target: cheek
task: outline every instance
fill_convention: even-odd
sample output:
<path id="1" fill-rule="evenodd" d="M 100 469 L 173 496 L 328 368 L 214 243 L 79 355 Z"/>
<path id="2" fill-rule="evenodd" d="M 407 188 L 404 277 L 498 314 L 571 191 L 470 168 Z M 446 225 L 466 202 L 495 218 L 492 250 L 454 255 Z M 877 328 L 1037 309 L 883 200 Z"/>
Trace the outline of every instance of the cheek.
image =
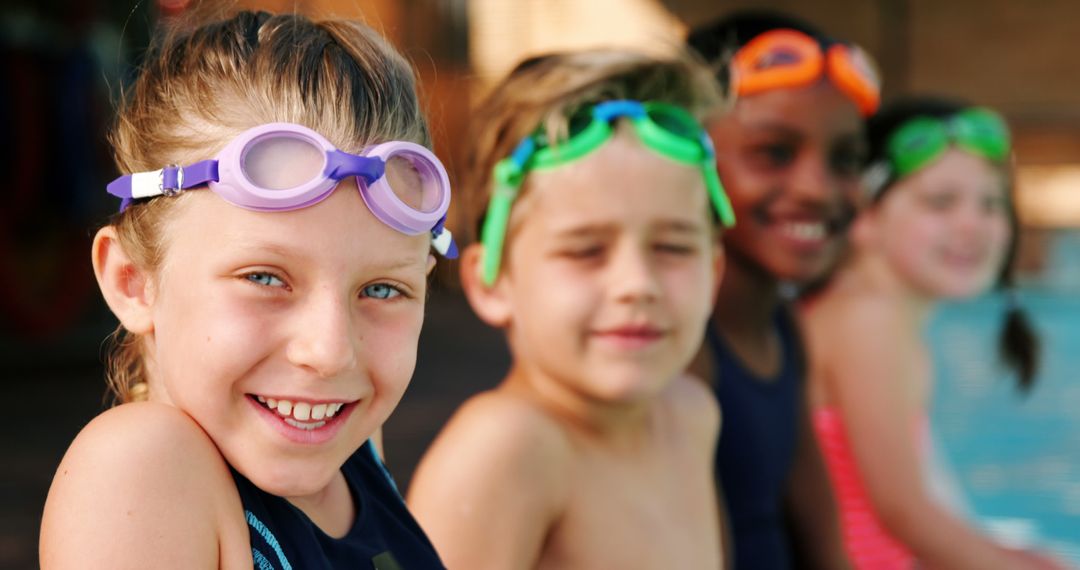
<path id="1" fill-rule="evenodd" d="M 365 359 L 373 381 L 378 389 L 384 393 L 400 395 L 406 389 L 415 369 L 419 335 L 422 325 L 423 313 L 422 309 L 399 315 L 385 316 L 377 319 L 367 318 L 362 326 L 364 331 L 359 342 L 364 347 Z"/>
<path id="2" fill-rule="evenodd" d="M 769 189 L 778 185 L 775 177 L 765 176 L 742 166 L 735 161 L 718 162 L 718 168 L 721 182 L 736 212 L 750 210 L 768 193 Z"/>
<path id="3" fill-rule="evenodd" d="M 668 298 L 678 307 L 680 312 L 692 318 L 702 315 L 708 316 L 716 282 L 713 259 L 712 254 L 706 254 L 693 262 L 682 263 L 662 270 L 661 275 Z"/>
<path id="4" fill-rule="evenodd" d="M 217 376 L 230 374 L 232 369 L 242 369 L 252 364 L 239 356 L 248 355 L 259 360 L 273 343 L 274 329 L 269 325 L 265 308 L 258 310 L 251 306 L 215 296 L 213 291 L 200 291 L 194 288 L 176 288 L 161 298 L 160 310 L 155 318 L 155 335 L 159 348 L 159 363 L 165 376 L 175 376 L 178 372 L 185 375 L 194 367 L 213 367 Z M 201 354 L 202 358 L 191 360 L 190 354 Z"/>
<path id="5" fill-rule="evenodd" d="M 1011 240 L 1013 240 L 1012 229 L 1008 220 L 1003 216 L 994 220 L 990 227 L 990 241 L 997 246 L 997 253 L 1002 257 L 1006 254 Z"/>

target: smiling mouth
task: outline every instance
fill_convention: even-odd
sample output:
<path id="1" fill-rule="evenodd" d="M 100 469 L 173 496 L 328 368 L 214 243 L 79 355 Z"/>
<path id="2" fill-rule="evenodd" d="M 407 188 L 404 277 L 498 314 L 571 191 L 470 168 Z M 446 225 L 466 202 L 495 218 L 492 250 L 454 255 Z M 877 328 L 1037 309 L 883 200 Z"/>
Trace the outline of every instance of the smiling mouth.
<path id="1" fill-rule="evenodd" d="M 286 424 L 302 430 L 313 430 L 323 427 L 337 415 L 347 406 L 348 402 L 325 402 L 314 404 L 306 402 L 272 398 L 259 395 L 249 395 L 265 408 L 279 416 Z"/>
<path id="2" fill-rule="evenodd" d="M 801 241 L 824 241 L 831 233 L 827 224 L 822 221 L 811 222 L 807 221 L 802 221 L 798 222 L 793 221 L 778 223 L 780 232 L 789 237 Z"/>

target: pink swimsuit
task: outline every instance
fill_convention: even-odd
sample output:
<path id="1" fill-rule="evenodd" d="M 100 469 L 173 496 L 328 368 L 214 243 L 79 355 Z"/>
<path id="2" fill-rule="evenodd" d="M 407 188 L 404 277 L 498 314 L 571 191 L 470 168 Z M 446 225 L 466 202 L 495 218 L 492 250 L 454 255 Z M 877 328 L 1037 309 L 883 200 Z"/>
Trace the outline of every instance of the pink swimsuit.
<path id="1" fill-rule="evenodd" d="M 858 570 L 888 570 L 911 569 L 914 565 L 914 558 L 907 548 L 890 536 L 878 519 L 868 496 L 851 449 L 843 419 L 838 410 L 827 407 L 814 409 L 813 424 L 821 450 L 824 455 L 835 495 L 839 504 L 843 536 L 847 553 L 854 568 Z"/>

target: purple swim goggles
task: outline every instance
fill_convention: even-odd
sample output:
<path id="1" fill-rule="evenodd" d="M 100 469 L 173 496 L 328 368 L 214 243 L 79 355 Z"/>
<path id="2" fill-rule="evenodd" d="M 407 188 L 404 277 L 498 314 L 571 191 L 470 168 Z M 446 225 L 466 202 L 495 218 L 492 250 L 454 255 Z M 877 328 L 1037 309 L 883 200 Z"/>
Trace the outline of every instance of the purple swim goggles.
<path id="1" fill-rule="evenodd" d="M 226 146 L 215 159 L 201 161 L 187 166 L 169 165 L 159 170 L 135 173 L 118 178 L 108 185 L 107 192 L 122 199 L 120 210 L 124 211 L 136 199 L 175 195 L 182 191 L 205 186 L 226 201 L 241 208 L 259 211 L 288 211 L 310 206 L 326 198 L 342 180 L 355 175 L 362 199 L 373 214 L 389 227 L 409 236 L 431 231 L 434 249 L 445 257 L 457 258 L 457 249 L 450 232 L 444 226 L 451 193 L 446 170 L 435 155 L 419 144 L 402 141 L 385 142 L 366 148 L 358 155 L 339 150 L 323 137 L 309 128 L 291 123 L 270 123 L 244 131 Z"/>

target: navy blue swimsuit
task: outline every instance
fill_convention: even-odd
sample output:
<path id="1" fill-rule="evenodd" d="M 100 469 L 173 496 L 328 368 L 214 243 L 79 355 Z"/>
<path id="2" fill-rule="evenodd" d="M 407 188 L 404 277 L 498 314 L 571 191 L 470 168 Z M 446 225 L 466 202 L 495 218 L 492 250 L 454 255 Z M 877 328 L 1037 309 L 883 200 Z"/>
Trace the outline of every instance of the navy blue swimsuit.
<path id="1" fill-rule="evenodd" d="M 710 326 L 708 336 L 718 374 L 713 380 L 713 386 L 722 408 L 723 425 L 716 458 L 716 469 L 726 500 L 733 543 L 735 570 L 786 570 L 792 567 L 793 561 L 784 512 L 784 502 L 792 460 L 796 449 L 798 417 L 802 384 L 802 369 L 800 341 L 787 308 L 781 307 L 773 318 L 781 343 L 782 364 L 778 375 L 772 378 L 761 378 L 750 372 L 724 343 L 714 326 Z"/>
<path id="2" fill-rule="evenodd" d="M 356 506 L 357 515 L 352 527 L 345 536 L 339 539 L 326 535 L 300 510 L 282 498 L 264 492 L 234 470 L 233 476 L 239 491 L 250 533 L 254 568 L 258 570 L 357 569 L 392 570 L 412 570 L 445 569 L 431 543 L 408 511 L 389 474 L 375 453 L 370 440 L 348 459 L 341 468 Z"/>

